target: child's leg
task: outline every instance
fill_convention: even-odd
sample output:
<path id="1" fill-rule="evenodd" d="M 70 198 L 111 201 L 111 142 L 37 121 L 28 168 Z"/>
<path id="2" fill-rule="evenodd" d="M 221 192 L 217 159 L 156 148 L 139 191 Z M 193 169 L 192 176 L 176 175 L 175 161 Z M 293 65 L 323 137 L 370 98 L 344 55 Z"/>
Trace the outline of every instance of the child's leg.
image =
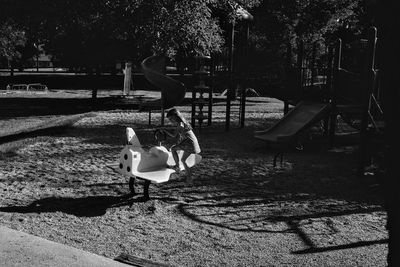
<path id="1" fill-rule="evenodd" d="M 177 147 L 173 146 L 169 149 L 171 149 L 171 152 L 175 163 L 175 167 L 179 167 L 179 157 L 177 151 Z"/>
<path id="2" fill-rule="evenodd" d="M 187 158 L 192 154 L 190 152 L 184 151 L 184 152 L 181 159 L 182 162 L 186 172 L 186 181 L 187 183 L 191 183 L 192 181 L 192 175 L 191 171 L 186 162 Z"/>

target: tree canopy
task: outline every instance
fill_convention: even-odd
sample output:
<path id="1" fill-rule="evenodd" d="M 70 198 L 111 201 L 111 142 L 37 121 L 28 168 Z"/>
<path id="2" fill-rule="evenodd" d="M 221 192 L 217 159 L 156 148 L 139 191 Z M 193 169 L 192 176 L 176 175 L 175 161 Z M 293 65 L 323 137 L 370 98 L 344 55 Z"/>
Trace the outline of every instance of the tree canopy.
<path id="1" fill-rule="evenodd" d="M 21 57 L 21 53 L 19 52 L 19 48 L 25 45 L 26 39 L 24 31 L 20 30 L 11 23 L 9 22 L 0 22 L 0 57 L 3 57 L 8 60 L 13 60 Z"/>
<path id="2" fill-rule="evenodd" d="M 325 42 L 327 43 L 338 37 L 338 33 L 342 30 L 343 27 L 348 27 L 348 31 L 357 34 L 363 26 L 360 25 L 364 12 L 361 0 L 289 0 L 285 1 L 279 0 L 265 0 L 251 10 L 254 17 L 254 24 L 252 28 L 251 43 L 252 49 L 256 53 L 254 61 L 261 60 L 270 62 L 287 60 L 288 54 L 288 50 L 296 51 L 300 43 Z"/>
<path id="3" fill-rule="evenodd" d="M 261 51 L 276 51 L 290 44 L 294 47 L 299 40 L 315 40 L 332 36 L 344 22 L 356 27 L 363 12 L 359 7 L 361 0 L 284 0 L 244 0 L 240 1 L 226 0 L 219 1 L 214 0 L 83 0 L 0 0 L 1 9 L 0 16 L 8 20 L 0 20 L 1 38 L 0 57 L 18 57 L 18 46 L 24 45 L 43 44 L 45 51 L 65 64 L 71 66 L 94 65 L 112 63 L 118 60 L 140 60 L 153 53 L 161 53 L 171 56 L 181 53 L 187 56 L 204 55 L 220 51 L 226 42 L 227 32 L 227 25 L 235 16 L 235 8 L 239 5 L 249 10 L 255 18 L 252 27 L 252 47 Z"/>

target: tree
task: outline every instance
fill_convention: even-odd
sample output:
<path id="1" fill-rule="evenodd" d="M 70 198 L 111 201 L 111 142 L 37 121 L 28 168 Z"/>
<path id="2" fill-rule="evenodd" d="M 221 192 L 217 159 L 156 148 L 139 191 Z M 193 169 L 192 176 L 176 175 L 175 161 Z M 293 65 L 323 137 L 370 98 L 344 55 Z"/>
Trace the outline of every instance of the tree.
<path id="1" fill-rule="evenodd" d="M 227 24 L 235 17 L 236 7 L 240 5 L 250 11 L 255 18 L 251 38 L 253 48 L 262 53 L 266 52 L 277 60 L 281 58 L 284 50 L 296 49 L 298 41 L 316 40 L 329 37 L 345 21 L 351 25 L 363 14 L 357 11 L 361 0 L 316 0 L 295 0 L 291 1 L 271 0 L 157 0 L 150 1 L 140 0 L 97 0 L 75 1 L 69 0 L 0 0 L 2 4 L 0 15 L 11 17 L 24 32 L 30 43 L 43 43 L 46 51 L 67 65 L 91 67 L 123 60 L 140 60 L 151 53 L 161 53 L 171 56 L 181 53 L 186 56 L 197 55 L 206 55 L 221 50 L 229 33 Z M 255 62 L 261 57 L 255 57 Z"/>
<path id="2" fill-rule="evenodd" d="M 400 96 L 400 90 L 398 84 L 400 83 L 399 68 L 400 53 L 399 48 L 400 42 L 398 38 L 394 38 L 398 32 L 398 26 L 400 22 L 400 18 L 398 12 L 398 1 L 388 0 L 386 1 L 376 1 L 377 4 L 371 6 L 375 9 L 378 28 L 378 38 L 380 45 L 379 49 L 380 55 L 380 67 L 379 71 L 381 87 L 385 126 L 385 173 L 382 179 L 383 188 L 382 193 L 385 199 L 385 207 L 387 214 L 387 219 L 386 226 L 389 236 L 388 243 L 387 266 L 394 267 L 400 265 L 400 233 L 399 229 L 400 217 L 399 202 L 400 204 L 399 185 L 398 153 L 400 148 L 400 142 L 399 138 L 400 132 L 398 125 L 398 115 L 400 112 L 400 107 L 398 103 Z"/>
<path id="3" fill-rule="evenodd" d="M 205 0 L 201 1 L 187 0 L 156 0 L 152 1 L 136 0 L 98 0 L 76 1 L 62 0 L 58 1 L 46 0 L 32 0 L 27 2 L 20 0 L 1 0 L 7 2 L 8 13 L 24 28 L 32 42 L 45 44 L 45 50 L 69 65 L 96 65 L 106 62 L 112 62 L 116 60 L 141 59 L 145 56 L 152 53 L 163 53 L 170 56 L 174 55 L 179 51 L 189 55 L 198 54 L 208 54 L 221 48 L 223 40 L 218 22 L 212 15 L 211 7 L 218 1 Z"/>
<path id="4" fill-rule="evenodd" d="M 293 64 L 294 59 L 294 55 L 300 43 L 310 43 L 318 41 L 327 41 L 332 40 L 340 27 L 345 23 L 351 27 L 354 31 L 358 30 L 360 25 L 356 23 L 363 14 L 360 10 L 361 4 L 361 0 L 342 0 L 338 1 L 330 0 L 295 0 L 291 1 L 271 0 L 264 0 L 258 7 L 251 10 L 255 18 L 253 30 L 251 38 L 252 46 L 256 52 L 255 60 L 260 59 L 265 62 L 275 62 L 280 65 L 288 65 Z M 289 62 L 284 63 L 285 59 Z"/>
<path id="5" fill-rule="evenodd" d="M 9 22 L 0 23 L 0 58 L 3 58 L 9 62 L 15 61 L 21 57 L 21 54 L 19 50 L 20 47 L 24 46 L 26 41 L 25 32 L 19 29 L 13 24 Z"/>

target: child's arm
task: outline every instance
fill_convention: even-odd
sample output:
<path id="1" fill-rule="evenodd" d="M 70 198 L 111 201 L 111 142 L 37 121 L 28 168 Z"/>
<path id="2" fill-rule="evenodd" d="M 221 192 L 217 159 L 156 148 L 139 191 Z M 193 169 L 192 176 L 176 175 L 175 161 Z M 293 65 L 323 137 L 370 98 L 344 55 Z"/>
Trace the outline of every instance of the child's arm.
<path id="1" fill-rule="evenodd" d="M 163 129 L 164 132 L 169 136 L 174 138 L 179 137 L 180 134 L 178 133 L 180 132 L 179 129 L 184 126 L 180 125 L 183 123 L 181 123 L 179 124 L 171 131 L 167 130 L 168 129 Z"/>
<path id="2" fill-rule="evenodd" d="M 165 129 L 161 130 L 167 135 L 170 137 L 177 137 L 178 133 L 177 133 L 176 129 L 172 132 Z"/>

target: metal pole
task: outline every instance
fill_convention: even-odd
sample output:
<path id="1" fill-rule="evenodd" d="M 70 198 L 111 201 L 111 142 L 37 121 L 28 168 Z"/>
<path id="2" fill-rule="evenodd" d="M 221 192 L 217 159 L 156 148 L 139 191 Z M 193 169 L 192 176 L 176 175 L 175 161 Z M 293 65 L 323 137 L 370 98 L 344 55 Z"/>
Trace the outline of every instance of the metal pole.
<path id="1" fill-rule="evenodd" d="M 234 37 L 235 25 L 235 21 L 233 21 L 231 25 L 231 41 L 229 49 L 229 60 L 230 58 L 229 67 L 229 86 L 227 95 L 226 112 L 226 130 L 227 132 L 230 128 L 230 119 L 231 103 L 231 99 L 235 89 L 233 85 L 233 72 L 234 64 L 233 60 L 234 46 Z"/>
<path id="2" fill-rule="evenodd" d="M 249 73 L 249 58 L 248 60 L 249 54 L 249 49 L 248 44 L 249 40 L 250 26 L 248 21 L 246 21 L 246 29 L 244 57 L 244 71 L 243 69 L 244 76 L 244 80 L 242 90 L 241 102 L 240 127 L 244 129 L 245 123 L 245 117 L 246 97 L 246 92 L 248 83 L 247 82 L 248 77 Z"/>

